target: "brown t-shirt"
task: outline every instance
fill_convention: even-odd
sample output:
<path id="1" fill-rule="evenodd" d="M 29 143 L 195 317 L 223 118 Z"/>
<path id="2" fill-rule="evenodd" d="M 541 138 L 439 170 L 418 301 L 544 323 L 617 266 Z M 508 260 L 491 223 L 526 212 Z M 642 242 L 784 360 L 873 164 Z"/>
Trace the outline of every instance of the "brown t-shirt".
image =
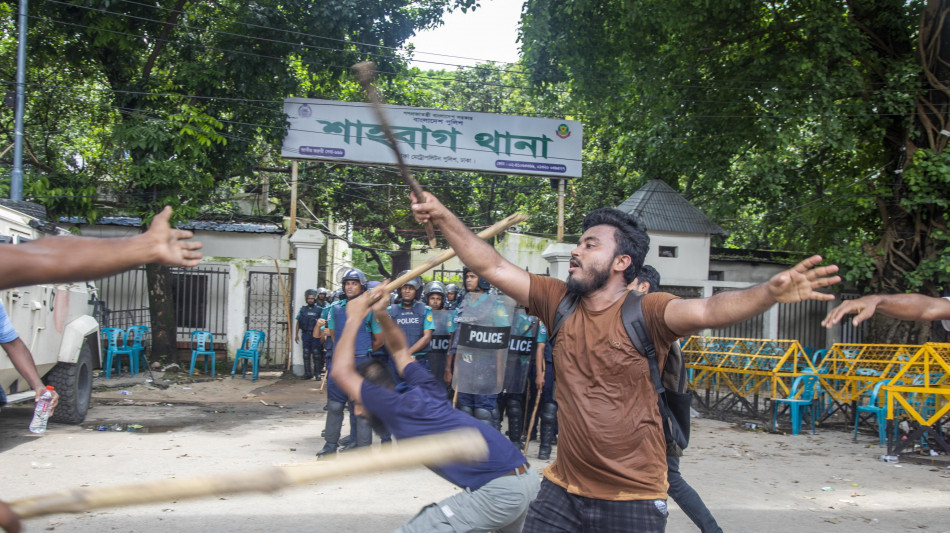
<path id="1" fill-rule="evenodd" d="M 558 333 L 553 349 L 559 429 L 557 459 L 543 472 L 546 478 L 571 493 L 586 497 L 612 501 L 658 499 L 666 499 L 667 483 L 666 443 L 647 359 L 636 351 L 623 326 L 620 315 L 623 297 L 601 312 L 589 311 L 582 300 L 572 315 L 566 319 Z M 659 367 L 663 367 L 670 344 L 679 337 L 668 328 L 663 317 L 666 306 L 676 296 L 666 293 L 654 293 L 643 297 L 642 310 L 657 352 Z M 530 281 L 529 310 L 547 325 L 552 325 L 558 304 L 566 293 L 566 283 L 556 279 L 532 275 Z"/>

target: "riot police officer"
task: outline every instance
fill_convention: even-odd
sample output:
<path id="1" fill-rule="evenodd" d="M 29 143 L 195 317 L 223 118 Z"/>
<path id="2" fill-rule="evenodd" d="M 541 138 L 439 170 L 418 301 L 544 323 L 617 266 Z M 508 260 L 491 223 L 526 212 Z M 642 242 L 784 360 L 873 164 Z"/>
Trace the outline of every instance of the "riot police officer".
<path id="1" fill-rule="evenodd" d="M 423 283 L 421 277 L 417 276 L 408 281 L 400 288 L 398 301 L 387 307 L 387 311 L 406 336 L 410 354 L 428 370 L 429 367 L 425 357 L 431 340 L 434 328 L 434 321 L 431 308 L 418 299 L 421 295 Z M 373 332 L 381 334 L 382 330 L 378 323 L 373 321 Z M 406 270 L 400 273 L 397 278 L 401 277 L 410 271 Z"/>
<path id="2" fill-rule="evenodd" d="M 342 278 L 343 290 L 345 297 L 330 307 L 326 327 L 331 336 L 335 336 L 342 332 L 347 319 L 346 308 L 347 301 L 357 297 L 366 290 L 367 282 L 365 274 L 360 269 L 352 268 L 345 272 Z M 336 452 L 338 448 L 347 398 L 344 392 L 331 378 L 327 380 L 328 399 L 328 411 L 325 432 L 325 445 L 316 455 L 320 457 Z M 371 334 L 371 314 L 360 329 L 356 340 L 355 349 L 357 365 L 368 359 L 374 347 L 382 346 L 382 337 Z M 372 443 L 372 430 L 368 422 L 360 418 L 355 429 L 356 438 L 354 446 L 365 446 Z M 332 357 L 327 366 L 328 373 L 332 366 Z"/>
<path id="3" fill-rule="evenodd" d="M 442 282 L 436 281 L 430 281 L 425 286 L 423 294 L 426 303 L 433 311 L 444 310 L 446 288 Z"/>
<path id="4" fill-rule="evenodd" d="M 301 379 L 311 379 L 316 375 L 319 380 L 323 364 L 323 349 L 318 324 L 323 308 L 317 304 L 318 290 L 309 289 L 305 291 L 306 304 L 300 308 L 296 318 L 295 342 L 300 343 L 302 331 L 303 346 L 304 374 Z"/>
<path id="5" fill-rule="evenodd" d="M 492 326 L 510 326 L 509 318 L 506 312 L 498 306 L 498 300 L 487 292 L 491 287 L 488 282 L 464 266 L 463 273 L 465 288 L 464 296 L 456 309 L 455 323 L 459 323 L 463 315 L 484 314 L 490 316 L 493 321 Z M 472 415 L 476 418 L 500 430 L 500 411 L 497 405 L 497 394 L 479 394 L 459 392 L 457 405 L 459 409 Z M 447 382 L 451 383 L 455 356 L 459 346 L 459 336 L 456 330 L 446 360 L 445 378 Z M 487 313 L 483 313 L 487 309 L 491 310 Z"/>
<path id="6" fill-rule="evenodd" d="M 445 309 L 452 310 L 456 309 L 460 303 L 459 294 L 459 290 L 458 286 L 454 283 L 450 283 L 445 286 L 445 304 L 444 302 Z"/>

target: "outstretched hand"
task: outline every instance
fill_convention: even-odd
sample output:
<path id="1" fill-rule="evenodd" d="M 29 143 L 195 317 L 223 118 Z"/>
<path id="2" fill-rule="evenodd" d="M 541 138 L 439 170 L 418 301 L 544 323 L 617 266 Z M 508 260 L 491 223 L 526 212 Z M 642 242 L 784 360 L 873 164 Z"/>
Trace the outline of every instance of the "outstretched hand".
<path id="1" fill-rule="evenodd" d="M 838 271 L 838 267 L 834 265 L 816 267 L 822 260 L 821 256 L 815 255 L 804 260 L 790 269 L 777 274 L 770 279 L 767 285 L 770 294 L 779 303 L 793 303 L 806 300 L 834 300 L 834 295 L 826 293 L 817 292 L 816 289 L 833 285 L 841 281 L 840 276 L 831 275 Z"/>
<path id="2" fill-rule="evenodd" d="M 825 328 L 831 328 L 841 320 L 845 315 L 852 314 L 857 314 L 852 320 L 852 326 L 857 326 L 874 315 L 877 308 L 881 301 L 880 297 L 876 295 L 869 295 L 861 298 L 845 301 L 840 305 L 831 310 L 821 323 Z"/>
<path id="3" fill-rule="evenodd" d="M 158 256 L 155 262 L 169 266 L 183 266 L 192 267 L 198 265 L 203 254 L 198 251 L 202 246 L 200 242 L 187 240 L 193 238 L 193 232 L 172 228 L 169 222 L 172 214 L 171 206 L 166 206 L 162 211 L 154 216 L 151 224 L 145 235 L 149 236 L 155 241 L 155 250 Z"/>

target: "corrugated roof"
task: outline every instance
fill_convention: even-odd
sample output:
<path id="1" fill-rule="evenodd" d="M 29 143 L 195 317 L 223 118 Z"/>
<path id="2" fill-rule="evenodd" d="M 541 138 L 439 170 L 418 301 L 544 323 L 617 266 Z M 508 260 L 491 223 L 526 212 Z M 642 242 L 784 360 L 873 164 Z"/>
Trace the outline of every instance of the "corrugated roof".
<path id="1" fill-rule="evenodd" d="M 727 235 L 726 231 L 712 221 L 701 211 L 693 205 L 680 194 L 660 179 L 652 179 L 619 205 L 617 209 L 641 218 L 648 230 L 682 233 Z"/>
<path id="2" fill-rule="evenodd" d="M 284 227 L 271 223 L 203 221 L 198 220 L 179 224 L 176 226 L 181 229 L 226 232 L 236 232 L 284 234 Z M 138 217 L 125 217 L 111 216 L 109 217 L 102 217 L 95 222 L 100 225 L 116 225 L 134 227 L 142 226 L 142 219 Z M 77 217 L 60 217 L 59 221 L 63 223 L 82 224 L 88 223 L 85 218 Z"/>

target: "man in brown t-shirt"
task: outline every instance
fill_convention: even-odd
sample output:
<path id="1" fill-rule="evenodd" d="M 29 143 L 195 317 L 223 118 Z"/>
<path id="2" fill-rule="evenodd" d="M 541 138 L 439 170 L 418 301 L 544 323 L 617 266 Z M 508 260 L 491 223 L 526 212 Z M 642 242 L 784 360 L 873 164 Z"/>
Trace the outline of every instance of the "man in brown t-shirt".
<path id="1" fill-rule="evenodd" d="M 412 208 L 418 222 L 435 222 L 465 265 L 526 307 L 545 324 L 552 324 L 558 303 L 569 291 L 581 297 L 576 310 L 564 321 L 554 345 L 559 431 L 558 455 L 554 463 L 545 470 L 541 490 L 529 511 L 523 532 L 591 532 L 664 531 L 666 522 L 666 445 L 647 360 L 636 352 L 621 322 L 620 311 L 627 284 L 634 280 L 649 247 L 649 239 L 640 221 L 615 209 L 599 209 L 586 216 L 579 245 L 571 252 L 568 282 L 532 275 L 501 257 L 491 246 L 477 237 L 432 195 L 426 192 L 421 202 L 414 198 Z M 680 299 L 664 292 L 645 295 L 641 305 L 662 369 L 671 342 L 701 329 L 722 327 L 759 315 L 777 302 L 795 302 L 807 299 L 830 300 L 834 297 L 814 290 L 840 282 L 835 266 L 815 267 L 822 259 L 815 255 L 767 282 L 745 290 L 723 292 L 707 299 Z"/>

